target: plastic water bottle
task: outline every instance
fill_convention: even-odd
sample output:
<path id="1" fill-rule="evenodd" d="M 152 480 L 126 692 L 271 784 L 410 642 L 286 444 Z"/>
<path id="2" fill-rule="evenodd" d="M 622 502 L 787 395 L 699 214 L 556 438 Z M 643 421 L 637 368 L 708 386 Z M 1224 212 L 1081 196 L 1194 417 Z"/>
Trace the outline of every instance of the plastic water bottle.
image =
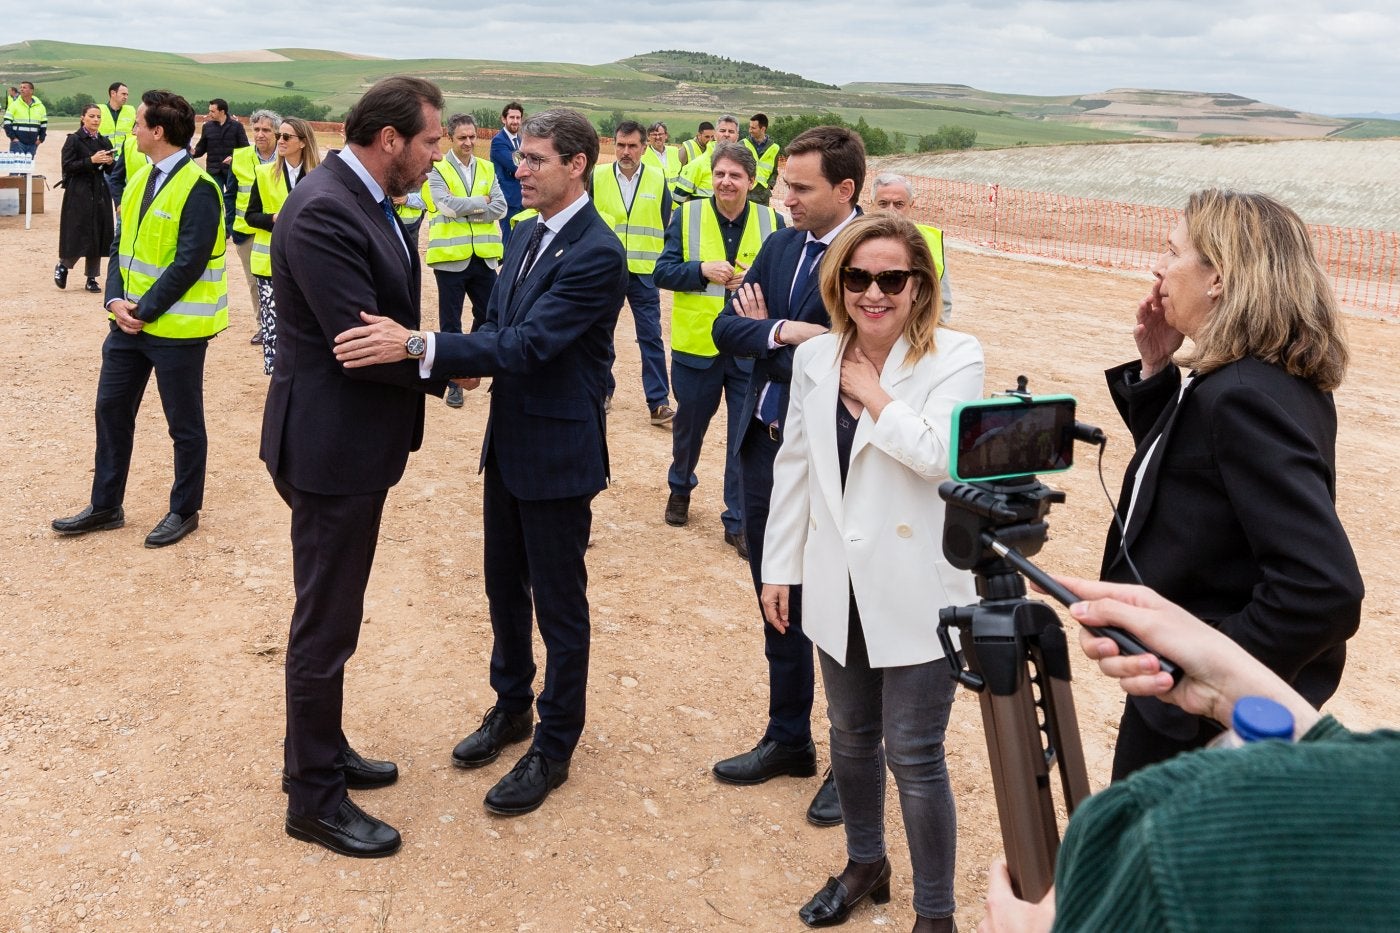
<path id="1" fill-rule="evenodd" d="M 1295 725 L 1291 712 L 1279 703 L 1263 697 L 1249 696 L 1236 701 L 1232 714 L 1232 728 L 1213 739 L 1207 747 L 1216 748 L 1237 748 L 1253 742 L 1274 739 L 1292 742 L 1294 737 Z"/>

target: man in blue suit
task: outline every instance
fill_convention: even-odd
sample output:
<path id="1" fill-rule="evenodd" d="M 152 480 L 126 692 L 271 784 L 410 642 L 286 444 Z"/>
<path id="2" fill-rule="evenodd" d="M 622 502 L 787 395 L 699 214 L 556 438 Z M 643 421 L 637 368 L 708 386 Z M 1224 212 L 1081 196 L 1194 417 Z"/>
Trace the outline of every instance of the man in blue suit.
<path id="1" fill-rule="evenodd" d="M 819 293 L 819 268 L 826 249 L 859 209 L 856 205 L 866 174 L 865 150 L 860 136 L 845 128 L 822 126 L 803 132 L 790 143 L 784 175 L 788 190 L 784 203 L 793 225 L 774 233 L 764 244 L 732 301 L 713 324 L 712 337 L 720 351 L 755 359 L 742 410 L 742 425 L 735 433 L 743 480 L 745 528 L 755 591 L 760 592 L 765 527 L 773 481 L 773 463 L 782 439 L 795 346 L 829 329 L 830 320 Z M 712 769 L 719 780 L 740 785 L 758 784 L 780 775 L 814 776 L 817 760 L 809 726 L 814 692 L 814 662 L 811 643 L 801 631 L 801 594 L 795 586 L 791 598 L 791 625 L 785 634 L 763 625 L 770 683 L 769 721 L 763 737 L 754 750 L 717 762 Z M 829 770 L 806 815 L 814 825 L 837 825 L 843 820 Z"/>
<path id="2" fill-rule="evenodd" d="M 591 525 L 591 501 L 609 480 L 603 401 L 615 324 L 629 284 L 626 254 L 620 241 L 586 196 L 585 187 L 598 157 L 599 137 L 587 119 L 576 111 L 558 109 L 541 112 L 523 123 L 517 168 L 524 204 L 540 213 L 520 225 L 521 238 L 508 246 L 483 326 L 474 333 L 418 334 L 389 319 L 366 316 L 367 325 L 338 335 L 336 355 L 349 369 L 417 357 L 423 379 L 456 378 L 473 389 L 481 376 L 494 376 L 480 469 L 484 470 L 484 572 L 494 638 L 489 679 L 498 699 L 476 730 L 453 749 L 453 763 L 472 769 L 494 762 L 505 745 L 534 736 L 528 752 L 486 795 L 485 808 L 502 816 L 532 812 L 565 778 L 584 723 L 590 632 L 585 556 Z M 544 686 L 537 702 L 533 691 L 532 607 L 547 653 Z M 539 708 L 539 724 L 533 729 L 532 703 Z"/>
<path id="3" fill-rule="evenodd" d="M 510 219 L 522 210 L 521 182 L 515 176 L 514 154 L 520 147 L 520 134 L 523 117 L 523 106 L 517 101 L 512 101 L 503 107 L 501 114 L 502 129 L 492 137 L 490 148 L 490 160 L 494 165 L 499 183 L 507 205 L 506 215 L 499 221 L 503 244 L 508 244 L 512 230 Z"/>

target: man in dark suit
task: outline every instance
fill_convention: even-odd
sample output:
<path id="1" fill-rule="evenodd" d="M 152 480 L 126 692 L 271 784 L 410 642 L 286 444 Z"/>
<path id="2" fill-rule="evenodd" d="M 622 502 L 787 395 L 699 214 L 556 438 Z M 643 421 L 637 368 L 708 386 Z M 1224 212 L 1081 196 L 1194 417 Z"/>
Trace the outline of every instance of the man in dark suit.
<path id="1" fill-rule="evenodd" d="M 585 556 L 591 525 L 591 500 L 608 482 L 604 395 L 612 353 L 612 334 L 629 283 L 625 249 L 584 192 L 599 151 L 598 135 L 584 116 L 572 110 L 547 110 L 525 121 L 516 158 L 524 205 L 540 212 L 520 226 L 521 237 L 509 244 L 483 327 L 472 334 L 428 333 L 423 355 L 404 346 L 411 333 L 398 322 L 366 314 L 367 325 L 338 335 L 336 355 L 349 368 L 390 363 L 420 354 L 419 371 L 423 377 L 465 377 L 469 389 L 480 376 L 494 376 L 481 468 L 484 472 L 484 572 L 494 637 L 489 679 L 498 699 L 477 730 L 457 745 L 451 757 L 458 767 L 477 768 L 496 760 L 505 745 L 534 736 L 528 752 L 486 795 L 485 807 L 500 816 L 534 811 L 565 779 L 584 724 L 590 633 Z M 544 687 L 538 698 L 539 724 L 533 729 L 532 605 L 546 652 Z"/>
<path id="2" fill-rule="evenodd" d="M 403 75 L 380 80 L 351 110 L 345 124 L 347 145 L 299 183 L 282 208 L 272 246 L 273 279 L 278 301 L 278 356 L 265 407 L 261 452 L 280 495 L 292 509 L 291 533 L 296 594 L 286 661 L 287 721 L 284 786 L 289 794 L 286 833 L 349 856 L 388 856 L 401 845 L 397 830 L 357 808 L 345 788 L 379 787 L 398 779 L 394 764 L 363 759 L 350 747 L 341 730 L 344 666 L 355 650 L 384 501 L 422 440 L 425 390 L 442 395 L 443 383 L 422 380 L 412 362 L 344 370 L 330 351 L 332 336 L 357 322 L 360 311 L 375 310 L 412 329 L 419 325 L 421 275 L 418 254 L 393 214 L 392 198 L 420 188 L 438 155 L 443 99 L 436 85 Z"/>
<path id="3" fill-rule="evenodd" d="M 123 502 L 132 455 L 136 418 L 150 375 L 154 371 L 174 448 L 174 479 L 167 513 L 145 539 L 147 548 L 170 546 L 197 528 L 204 493 L 207 441 L 202 400 L 204 365 L 209 340 L 228 326 L 221 199 L 217 184 L 191 161 L 186 150 L 194 128 L 194 110 L 185 99 L 168 91 L 152 90 L 143 94 L 133 133 L 140 151 L 149 158 L 132 176 L 133 184 L 121 206 L 121 236 L 112 242 L 105 298 L 111 328 L 103 346 L 95 412 L 97 435 L 95 466 L 89 505 L 75 516 L 53 520 L 52 529 L 68 536 L 123 526 Z"/>
<path id="4" fill-rule="evenodd" d="M 773 480 L 773 463 L 781 441 L 795 345 L 828 330 L 830 321 L 818 288 L 820 259 L 841 229 L 860 212 L 856 204 L 865 179 L 865 151 L 861 137 L 846 129 L 824 125 L 802 133 L 789 145 L 784 177 L 789 189 L 784 201 L 793 225 L 774 233 L 763 246 L 729 306 L 715 321 L 712 333 L 716 346 L 723 352 L 755 359 L 742 411 L 743 427 L 736 433 L 744 493 L 745 530 L 756 595 L 760 591 L 764 535 Z M 791 622 L 786 634 L 763 625 L 770 680 L 769 722 L 763 737 L 754 750 L 715 763 L 713 770 L 718 780 L 741 785 L 758 784 L 780 775 L 809 776 L 815 774 L 816 758 L 810 723 L 814 692 L 814 663 L 811 643 L 801 631 L 801 594 L 795 586 L 791 598 Z M 829 770 L 806 815 L 814 825 L 839 825 L 842 816 Z"/>
<path id="5" fill-rule="evenodd" d="M 517 101 L 512 101 L 503 107 L 501 117 L 502 129 L 492 137 L 490 148 L 490 160 L 494 166 L 507 206 L 506 215 L 499 221 L 503 243 L 508 245 L 512 230 L 511 219 L 522 210 L 521 184 L 515 175 L 514 153 L 520 149 L 520 134 L 523 117 L 523 106 Z"/>

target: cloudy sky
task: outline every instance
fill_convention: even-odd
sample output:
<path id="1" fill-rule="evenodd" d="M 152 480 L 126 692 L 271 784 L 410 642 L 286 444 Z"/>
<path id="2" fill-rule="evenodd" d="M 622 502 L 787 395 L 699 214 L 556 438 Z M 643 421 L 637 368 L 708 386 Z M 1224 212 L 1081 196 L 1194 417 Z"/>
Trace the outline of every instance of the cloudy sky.
<path id="1" fill-rule="evenodd" d="M 29 4 L 22 20 L 8 16 L 3 42 L 40 37 L 183 53 L 274 47 L 315 47 L 400 58 L 439 57 L 601 63 L 660 48 L 687 48 L 749 60 L 830 83 L 868 80 L 961 83 L 993 91 L 1045 95 L 1092 92 L 1119 86 L 1237 93 L 1279 105 L 1320 113 L 1400 111 L 1400 5 L 1391 0 L 1002 0 L 872 4 L 815 0 L 652 0 L 648 2 L 557 0 L 494 4 L 420 0 L 389 4 L 374 0 L 295 0 L 173 5 L 166 0 L 127 0 L 104 14 L 85 1 L 55 0 Z"/>

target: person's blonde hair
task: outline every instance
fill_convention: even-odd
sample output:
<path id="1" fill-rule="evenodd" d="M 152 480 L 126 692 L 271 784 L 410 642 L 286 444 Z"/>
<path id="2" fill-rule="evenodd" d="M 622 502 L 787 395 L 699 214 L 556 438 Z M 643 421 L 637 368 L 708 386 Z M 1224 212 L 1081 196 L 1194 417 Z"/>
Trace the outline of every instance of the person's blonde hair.
<path id="1" fill-rule="evenodd" d="M 302 176 L 320 164 L 320 153 L 314 130 L 307 121 L 298 117 L 288 116 L 282 118 L 277 130 L 280 132 L 282 126 L 290 125 L 304 144 L 302 159 Z M 278 172 L 284 172 L 286 168 L 286 159 L 279 154 L 277 158 Z"/>
<path id="2" fill-rule="evenodd" d="M 1313 383 L 1320 391 L 1332 391 L 1341 384 L 1349 358 L 1338 303 L 1302 220 L 1294 211 L 1267 195 L 1208 188 L 1191 195 L 1184 214 L 1189 240 L 1204 261 L 1221 276 L 1221 295 L 1194 339 L 1195 348 L 1177 355 L 1179 364 L 1205 373 L 1251 356 Z"/>
<path id="3" fill-rule="evenodd" d="M 845 291 L 840 279 L 840 269 L 850 264 L 851 257 L 861 244 L 874 239 L 891 239 L 901 242 L 907 254 L 912 275 L 905 287 L 916 289 L 903 335 L 910 348 L 904 362 L 911 364 L 936 349 L 935 333 L 942 315 L 941 289 L 937 270 L 926 240 L 917 225 L 895 213 L 877 212 L 858 216 L 847 225 L 831 244 L 828 257 L 821 264 L 820 290 L 832 323 L 831 328 L 844 345 L 854 335 L 854 325 L 845 308 Z"/>

